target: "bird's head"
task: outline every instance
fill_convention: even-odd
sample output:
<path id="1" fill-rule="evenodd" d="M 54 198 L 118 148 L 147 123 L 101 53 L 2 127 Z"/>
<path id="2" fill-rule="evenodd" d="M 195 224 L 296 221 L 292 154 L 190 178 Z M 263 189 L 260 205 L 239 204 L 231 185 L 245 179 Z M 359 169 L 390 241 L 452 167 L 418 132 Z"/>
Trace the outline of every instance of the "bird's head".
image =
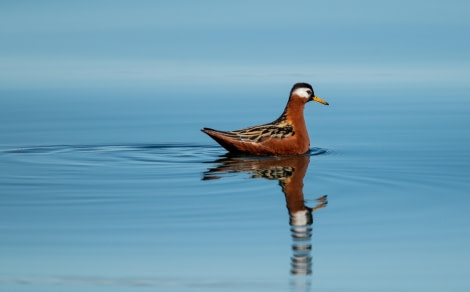
<path id="1" fill-rule="evenodd" d="M 307 83 L 296 83 L 292 88 L 290 94 L 290 98 L 294 97 L 304 99 L 305 103 L 313 100 L 314 101 L 321 103 L 325 105 L 329 105 L 328 102 L 327 102 L 320 98 L 316 96 L 315 97 L 314 91 L 311 85 Z"/>

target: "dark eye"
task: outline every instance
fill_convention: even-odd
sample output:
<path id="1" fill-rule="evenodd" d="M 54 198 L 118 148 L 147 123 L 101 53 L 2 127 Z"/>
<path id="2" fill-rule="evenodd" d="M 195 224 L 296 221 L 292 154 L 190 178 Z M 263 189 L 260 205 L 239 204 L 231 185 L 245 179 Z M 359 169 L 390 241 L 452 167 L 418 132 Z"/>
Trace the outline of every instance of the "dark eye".
<path id="1" fill-rule="evenodd" d="M 310 90 L 305 91 L 310 95 L 312 94 L 312 91 Z"/>

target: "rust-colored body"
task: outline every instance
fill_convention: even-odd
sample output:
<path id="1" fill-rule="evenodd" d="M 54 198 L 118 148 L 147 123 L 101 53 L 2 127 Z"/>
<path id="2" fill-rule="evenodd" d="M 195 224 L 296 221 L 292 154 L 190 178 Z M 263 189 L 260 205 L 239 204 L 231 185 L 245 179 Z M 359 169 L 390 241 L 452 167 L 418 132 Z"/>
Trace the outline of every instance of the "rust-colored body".
<path id="1" fill-rule="evenodd" d="M 304 108 L 306 103 L 313 100 L 328 105 L 328 103 L 315 96 L 310 85 L 305 83 L 297 83 L 293 87 L 287 104 L 283 113 L 278 119 L 271 123 L 266 124 L 233 131 L 220 131 L 207 128 L 201 130 L 212 138 L 228 151 L 234 153 L 242 153 L 254 155 L 290 155 L 303 154 L 308 152 L 310 147 L 310 140 L 304 118 Z"/>

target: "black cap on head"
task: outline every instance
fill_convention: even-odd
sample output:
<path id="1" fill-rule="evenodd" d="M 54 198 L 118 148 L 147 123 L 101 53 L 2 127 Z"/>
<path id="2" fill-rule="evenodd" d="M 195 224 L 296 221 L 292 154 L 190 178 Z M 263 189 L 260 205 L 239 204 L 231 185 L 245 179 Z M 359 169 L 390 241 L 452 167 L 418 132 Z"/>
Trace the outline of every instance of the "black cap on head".
<path id="1" fill-rule="evenodd" d="M 312 86 L 308 83 L 300 82 L 302 83 L 298 83 L 294 84 L 290 92 L 290 94 L 291 96 L 294 91 L 295 90 L 299 88 L 308 88 L 312 90 L 312 93 L 314 92 Z M 311 94 L 313 95 L 315 94 Z"/>

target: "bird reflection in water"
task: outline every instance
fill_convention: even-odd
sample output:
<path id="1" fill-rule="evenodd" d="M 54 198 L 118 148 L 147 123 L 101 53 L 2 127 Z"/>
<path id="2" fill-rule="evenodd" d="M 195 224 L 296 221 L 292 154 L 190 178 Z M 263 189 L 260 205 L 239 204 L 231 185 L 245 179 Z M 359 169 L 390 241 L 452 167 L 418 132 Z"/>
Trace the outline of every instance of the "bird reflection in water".
<path id="1" fill-rule="evenodd" d="M 204 173 L 204 180 L 215 179 L 220 178 L 222 174 L 227 173 L 246 172 L 252 174 L 252 178 L 263 178 L 271 180 L 277 180 L 285 196 L 288 211 L 290 220 L 289 221 L 293 243 L 292 247 L 293 253 L 291 260 L 291 275 L 308 275 L 312 273 L 311 240 L 313 219 L 312 212 L 327 206 L 327 197 L 326 195 L 316 199 L 317 205 L 313 207 L 306 206 L 303 191 L 303 180 L 307 170 L 310 160 L 310 156 L 306 155 L 297 155 L 295 156 L 269 157 L 226 157 L 217 161 L 218 165 Z"/>

